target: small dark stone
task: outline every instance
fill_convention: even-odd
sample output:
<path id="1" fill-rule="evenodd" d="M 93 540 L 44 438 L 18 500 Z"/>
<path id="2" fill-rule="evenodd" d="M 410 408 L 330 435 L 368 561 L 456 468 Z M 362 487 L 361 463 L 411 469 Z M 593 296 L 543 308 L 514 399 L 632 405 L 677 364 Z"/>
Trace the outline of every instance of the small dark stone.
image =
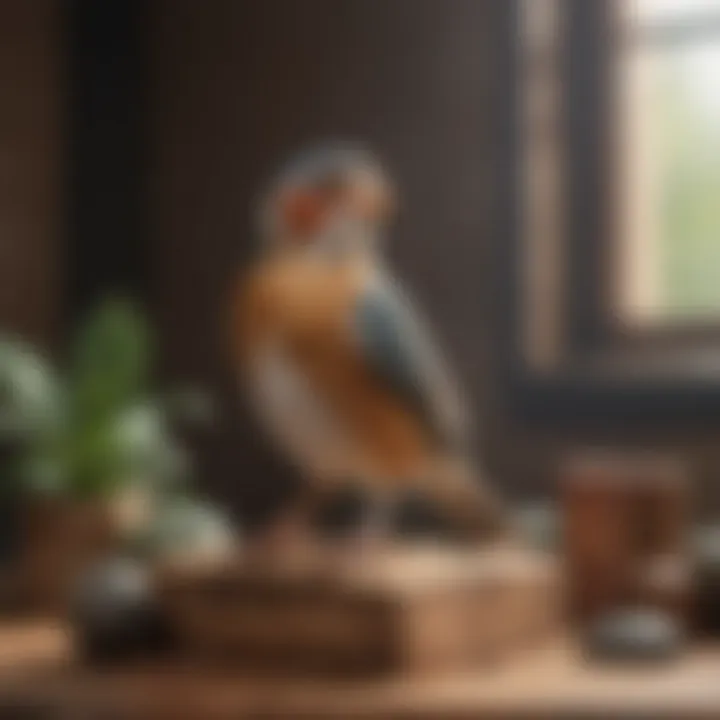
<path id="1" fill-rule="evenodd" d="M 619 662 L 623 661 L 654 662 L 672 659 L 678 655 L 683 645 L 683 633 L 677 622 L 668 614 L 658 610 L 639 608 L 628 608 L 614 611 L 602 616 L 591 625 L 584 639 L 585 650 L 591 659 L 596 660 Z"/>
<path id="2" fill-rule="evenodd" d="M 80 577 L 76 585 L 71 604 L 71 620 L 76 649 L 83 660 L 94 663 L 106 663 L 127 660 L 161 651 L 169 645 L 170 635 L 153 593 L 149 573 L 141 563 L 125 558 L 114 558 L 95 565 Z"/>

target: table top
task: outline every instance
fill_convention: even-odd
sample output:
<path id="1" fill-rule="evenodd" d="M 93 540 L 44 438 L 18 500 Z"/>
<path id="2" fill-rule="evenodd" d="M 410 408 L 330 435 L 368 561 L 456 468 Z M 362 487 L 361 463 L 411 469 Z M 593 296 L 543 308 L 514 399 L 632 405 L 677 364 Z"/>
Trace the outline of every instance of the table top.
<path id="1" fill-rule="evenodd" d="M 366 564 L 358 562 L 328 565 L 327 559 L 311 553 L 302 559 L 295 559 L 295 564 L 280 566 L 272 570 L 265 566 L 254 570 L 243 565 L 241 557 L 232 555 L 213 562 L 203 561 L 170 563 L 157 569 L 159 583 L 175 587 L 210 580 L 266 587 L 272 583 L 288 591 L 299 588 L 331 588 L 335 593 L 345 591 L 358 595 L 370 593 L 387 597 L 416 596 L 426 590 L 468 587 L 499 580 L 525 582 L 529 579 L 557 577 L 558 561 L 550 555 L 526 549 L 507 542 L 480 549 L 449 547 L 442 544 L 420 543 L 386 549 Z"/>
<path id="2" fill-rule="evenodd" d="M 622 713 L 622 717 L 720 718 L 720 647 L 695 647 L 677 662 L 654 668 L 600 667 L 584 662 L 572 642 L 561 638 L 529 651 L 503 666 L 483 668 L 461 676 L 394 679 L 380 682 L 285 680 L 260 679 L 169 664 L 100 671 L 79 666 L 73 659 L 71 645 L 64 625 L 53 621 L 0 622 L 0 710 L 22 706 L 56 717 L 62 713 L 111 713 L 113 717 L 146 718 L 318 718 L 367 719 L 376 718 L 444 720 L 491 717 L 610 717 Z"/>

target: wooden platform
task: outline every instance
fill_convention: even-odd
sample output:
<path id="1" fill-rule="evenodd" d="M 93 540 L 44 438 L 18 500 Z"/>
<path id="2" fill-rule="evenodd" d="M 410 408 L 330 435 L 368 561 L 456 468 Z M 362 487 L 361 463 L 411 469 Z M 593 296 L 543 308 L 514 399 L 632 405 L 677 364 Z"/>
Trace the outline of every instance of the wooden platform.
<path id="1" fill-rule="evenodd" d="M 29 717 L 45 720 L 61 718 L 113 718 L 117 720 L 216 720 L 252 718 L 350 720 L 457 720 L 511 718 L 673 718 L 679 720 L 720 717 L 720 648 L 696 648 L 677 664 L 648 670 L 634 670 L 591 667 L 583 663 L 571 641 L 558 639 L 517 656 L 512 662 L 501 667 L 444 678 L 382 682 L 359 682 L 261 681 L 230 674 L 191 672 L 176 665 L 137 668 L 131 671 L 95 672 L 76 667 L 62 626 L 39 623 L 0 626 L 0 717 Z M 28 714 L 18 715 L 21 708 Z"/>
<path id="2" fill-rule="evenodd" d="M 252 570 L 237 560 L 214 567 L 184 567 L 167 570 L 160 575 L 160 592 L 166 613 L 172 618 L 186 656 L 197 661 L 283 674 L 365 676 L 454 672 L 500 661 L 521 647 L 535 644 L 557 630 L 560 604 L 559 573 L 552 558 L 509 547 L 473 551 L 428 546 L 396 548 L 366 563 L 331 566 L 315 561 L 291 568 Z"/>

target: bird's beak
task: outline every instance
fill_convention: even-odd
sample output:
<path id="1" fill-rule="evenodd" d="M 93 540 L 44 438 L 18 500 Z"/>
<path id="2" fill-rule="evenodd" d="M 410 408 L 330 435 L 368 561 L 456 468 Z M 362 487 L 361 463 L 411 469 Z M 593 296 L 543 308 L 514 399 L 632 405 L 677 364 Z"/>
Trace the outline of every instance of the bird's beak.
<path id="1" fill-rule="evenodd" d="M 348 192 L 347 200 L 353 213 L 374 225 L 380 225 L 388 221 L 394 213 L 396 205 L 395 194 L 389 182 L 370 172 L 358 173 Z"/>

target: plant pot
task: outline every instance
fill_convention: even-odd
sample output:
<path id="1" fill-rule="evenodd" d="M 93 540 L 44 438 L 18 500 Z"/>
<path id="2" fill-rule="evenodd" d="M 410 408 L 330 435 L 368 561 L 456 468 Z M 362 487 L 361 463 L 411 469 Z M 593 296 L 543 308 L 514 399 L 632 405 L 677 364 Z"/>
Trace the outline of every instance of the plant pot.
<path id="1" fill-rule="evenodd" d="M 72 589 L 80 574 L 92 564 L 112 551 L 116 543 L 117 535 L 111 503 L 105 499 L 80 501 L 66 498 L 35 498 L 28 502 L 24 510 L 24 541 L 22 567 L 23 585 L 28 602 L 33 610 L 51 614 L 64 613 L 67 609 Z"/>
<path id="2" fill-rule="evenodd" d="M 0 608 L 4 611 L 13 611 L 20 602 L 18 588 L 18 566 L 21 558 L 23 545 L 22 500 L 22 493 L 12 469 L 17 452 L 17 444 L 6 441 L 0 441 L 0 474 L 2 478 L 2 487 L 0 487 Z"/>

